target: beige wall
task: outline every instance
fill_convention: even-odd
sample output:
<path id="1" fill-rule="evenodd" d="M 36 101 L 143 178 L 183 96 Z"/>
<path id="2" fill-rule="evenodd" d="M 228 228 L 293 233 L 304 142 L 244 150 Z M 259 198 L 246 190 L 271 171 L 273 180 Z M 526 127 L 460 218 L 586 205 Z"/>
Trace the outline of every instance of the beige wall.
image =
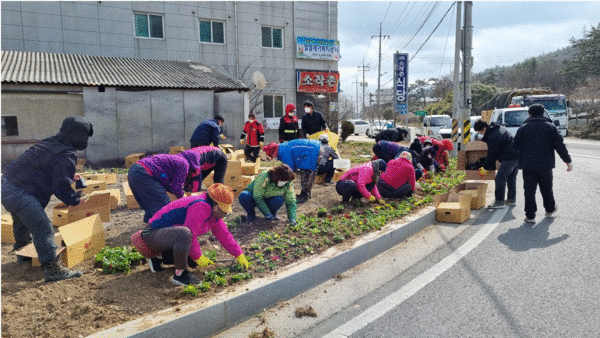
<path id="1" fill-rule="evenodd" d="M 19 155 L 33 144 L 25 141 L 38 141 L 56 134 L 59 130 L 63 120 L 69 116 L 83 116 L 83 96 L 79 93 L 70 94 L 24 93 L 9 93 L 3 92 L 1 95 L 1 116 L 16 116 L 19 136 L 2 137 L 2 166 Z M 37 86 L 37 89 L 30 86 L 25 89 L 50 90 L 57 87 L 51 86 Z M 3 85 L 2 90 L 20 88 L 13 88 Z M 64 90 L 64 86 L 59 89 Z"/>

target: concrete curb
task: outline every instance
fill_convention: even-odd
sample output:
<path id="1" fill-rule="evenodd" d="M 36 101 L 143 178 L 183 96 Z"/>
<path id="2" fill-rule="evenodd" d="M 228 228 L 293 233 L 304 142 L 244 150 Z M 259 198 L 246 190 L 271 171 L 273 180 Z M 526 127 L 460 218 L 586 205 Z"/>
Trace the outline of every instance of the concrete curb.
<path id="1" fill-rule="evenodd" d="M 342 252 L 329 259 L 224 301 L 202 309 L 178 312 L 173 308 L 164 310 L 150 316 L 139 318 L 130 322 L 87 336 L 92 338 L 107 337 L 204 337 L 212 335 L 231 327 L 282 301 L 290 299 L 322 283 L 345 271 L 354 267 L 395 246 L 436 222 L 435 208 L 401 226 L 357 246 Z M 149 317 L 165 316 L 165 319 L 157 323 Z"/>

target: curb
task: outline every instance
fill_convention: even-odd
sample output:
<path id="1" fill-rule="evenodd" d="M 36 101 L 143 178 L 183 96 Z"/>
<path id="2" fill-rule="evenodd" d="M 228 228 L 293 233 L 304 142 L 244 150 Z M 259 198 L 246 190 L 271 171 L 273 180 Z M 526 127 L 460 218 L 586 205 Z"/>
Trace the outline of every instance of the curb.
<path id="1" fill-rule="evenodd" d="M 190 305 L 187 309 L 177 308 L 170 308 L 161 311 L 88 336 L 89 338 L 120 337 L 150 338 L 155 337 L 206 337 L 220 332 L 236 325 L 265 309 L 271 307 L 279 302 L 290 299 L 324 282 L 345 271 L 354 267 L 395 246 L 436 222 L 436 214 L 434 208 L 415 219 L 394 229 L 355 247 L 342 252 L 329 259 L 297 272 L 291 274 L 252 290 L 202 309 Z"/>

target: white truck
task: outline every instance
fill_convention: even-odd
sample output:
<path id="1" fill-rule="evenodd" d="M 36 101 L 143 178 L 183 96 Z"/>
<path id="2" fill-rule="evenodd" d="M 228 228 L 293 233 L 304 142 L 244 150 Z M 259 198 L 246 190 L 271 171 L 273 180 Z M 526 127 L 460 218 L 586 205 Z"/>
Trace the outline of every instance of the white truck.
<path id="1" fill-rule="evenodd" d="M 563 137 L 568 135 L 568 119 L 572 113 L 569 101 L 565 95 L 561 94 L 539 94 L 535 95 L 529 95 L 513 96 L 511 102 L 511 106 L 528 107 L 533 104 L 540 104 L 544 106 L 552 120 L 558 120 L 560 125 L 556 126 Z"/>
<path id="2" fill-rule="evenodd" d="M 528 107 L 515 107 L 513 108 L 505 108 L 495 109 L 491 115 L 489 123 L 493 122 L 496 124 L 504 126 L 510 134 L 514 137 L 519 127 L 529 118 Z M 544 112 L 544 117 L 548 118 L 553 120 L 554 125 L 558 127 L 559 121 L 550 117 L 549 113 L 546 109 Z"/>

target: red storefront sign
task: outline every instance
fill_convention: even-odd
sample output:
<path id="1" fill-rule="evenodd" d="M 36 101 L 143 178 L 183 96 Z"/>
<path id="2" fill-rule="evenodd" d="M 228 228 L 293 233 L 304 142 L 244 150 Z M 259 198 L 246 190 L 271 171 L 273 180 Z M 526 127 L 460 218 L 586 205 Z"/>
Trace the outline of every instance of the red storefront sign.
<path id="1" fill-rule="evenodd" d="M 328 93 L 338 93 L 339 77 L 339 73 L 327 72 L 303 71 L 297 71 L 297 92 L 305 92 Z"/>

